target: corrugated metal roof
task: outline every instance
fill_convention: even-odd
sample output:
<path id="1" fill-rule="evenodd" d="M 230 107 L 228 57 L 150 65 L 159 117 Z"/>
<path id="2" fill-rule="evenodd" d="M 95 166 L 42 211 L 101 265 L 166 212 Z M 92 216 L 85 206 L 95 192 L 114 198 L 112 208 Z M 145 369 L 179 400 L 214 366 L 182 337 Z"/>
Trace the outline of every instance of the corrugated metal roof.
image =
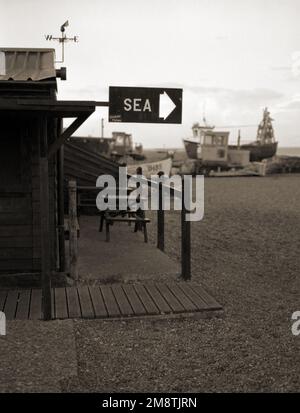
<path id="1" fill-rule="evenodd" d="M 56 71 L 54 63 L 55 59 L 55 49 L 44 49 L 10 48 L 0 48 L 0 80 L 11 80 L 26 81 L 28 80 L 37 81 L 49 78 L 56 78 Z"/>

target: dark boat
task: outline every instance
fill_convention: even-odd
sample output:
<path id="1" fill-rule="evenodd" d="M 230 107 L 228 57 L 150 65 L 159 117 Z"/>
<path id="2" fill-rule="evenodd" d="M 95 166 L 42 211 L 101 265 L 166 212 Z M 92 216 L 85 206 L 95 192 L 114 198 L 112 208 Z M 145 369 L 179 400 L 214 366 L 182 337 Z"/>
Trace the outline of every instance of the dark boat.
<path id="1" fill-rule="evenodd" d="M 69 141 L 74 142 L 79 145 L 84 149 L 88 149 L 98 154 L 100 154 L 110 158 L 116 161 L 118 161 L 125 157 L 129 157 L 136 161 L 145 160 L 145 156 L 143 152 L 143 148 L 142 144 L 133 144 L 132 135 L 124 132 L 112 132 L 112 137 L 108 138 L 100 137 L 102 138 L 90 137 L 83 137 L 75 136 L 70 138 Z"/>
<path id="2" fill-rule="evenodd" d="M 275 141 L 274 132 L 272 123 L 273 119 L 270 117 L 270 113 L 266 107 L 263 113 L 263 118 L 261 122 L 258 126 L 257 137 L 256 141 L 248 144 L 241 144 L 241 149 L 250 150 L 250 162 L 259 162 L 265 159 L 273 157 L 276 154 L 278 142 Z"/>
<path id="3" fill-rule="evenodd" d="M 259 162 L 265 159 L 273 157 L 276 154 L 278 142 L 265 143 L 265 144 L 258 142 L 253 142 L 253 143 L 241 145 L 241 149 L 249 150 L 250 152 L 250 161 L 253 162 Z"/>
<path id="4" fill-rule="evenodd" d="M 270 117 L 270 113 L 266 107 L 263 113 L 263 118 L 261 122 L 258 126 L 256 141 L 246 144 L 240 144 L 238 140 L 238 145 L 229 145 L 229 149 L 241 149 L 250 151 L 250 162 L 258 162 L 272 157 L 276 154 L 278 142 L 275 140 L 273 127 L 272 124 L 273 119 Z M 193 138 L 189 139 L 184 139 L 184 144 L 188 158 L 193 159 L 197 159 L 199 158 L 198 154 L 201 143 L 201 138 L 206 131 L 213 130 L 214 126 L 209 126 L 205 124 L 204 126 L 200 126 L 196 123 L 193 127 Z"/>
<path id="5" fill-rule="evenodd" d="M 198 148 L 200 144 L 199 142 L 191 139 L 185 139 L 183 140 L 187 156 L 190 159 L 198 159 Z"/>

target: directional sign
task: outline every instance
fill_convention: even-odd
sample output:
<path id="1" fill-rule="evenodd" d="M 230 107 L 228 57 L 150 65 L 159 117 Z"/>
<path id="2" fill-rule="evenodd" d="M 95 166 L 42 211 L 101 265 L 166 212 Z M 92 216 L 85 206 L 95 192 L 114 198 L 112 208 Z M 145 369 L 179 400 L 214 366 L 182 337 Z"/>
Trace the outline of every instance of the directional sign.
<path id="1" fill-rule="evenodd" d="M 182 89 L 164 88 L 124 87 L 109 87 L 109 122 L 125 122 L 148 123 L 159 123 L 180 124 L 182 120 Z"/>

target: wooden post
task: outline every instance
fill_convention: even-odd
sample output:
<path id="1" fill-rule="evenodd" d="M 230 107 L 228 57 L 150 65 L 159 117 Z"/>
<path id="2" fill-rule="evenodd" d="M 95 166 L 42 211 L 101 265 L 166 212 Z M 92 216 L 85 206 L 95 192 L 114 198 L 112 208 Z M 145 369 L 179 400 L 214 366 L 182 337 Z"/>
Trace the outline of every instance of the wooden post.
<path id="1" fill-rule="evenodd" d="M 60 272 L 65 272 L 65 246 L 64 223 L 64 147 L 62 146 L 58 152 L 57 166 L 58 176 L 58 222 L 59 238 L 58 236 L 59 242 L 59 268 Z"/>
<path id="2" fill-rule="evenodd" d="M 181 266 L 182 270 L 181 271 L 181 277 L 185 280 L 191 280 L 191 240 L 190 221 L 186 221 L 186 213 L 188 212 L 184 201 L 185 195 L 184 180 L 184 176 L 182 179 L 182 199 L 181 222 Z"/>
<path id="3" fill-rule="evenodd" d="M 159 207 L 157 213 L 157 248 L 161 250 L 162 251 L 164 251 L 165 246 L 164 245 L 164 220 L 163 199 L 163 187 L 162 182 L 159 182 Z"/>
<path id="4" fill-rule="evenodd" d="M 40 158 L 40 219 L 41 233 L 41 265 L 42 277 L 41 275 L 42 283 L 42 308 L 44 320 L 51 320 L 51 261 L 50 240 L 49 207 L 49 176 L 47 138 L 47 117 L 42 117 L 38 123 L 39 130 Z"/>
<path id="5" fill-rule="evenodd" d="M 69 245 L 70 267 L 70 275 L 74 280 L 78 280 L 78 254 L 77 227 L 77 205 L 76 194 L 77 190 L 76 185 L 76 181 L 69 181 Z"/>

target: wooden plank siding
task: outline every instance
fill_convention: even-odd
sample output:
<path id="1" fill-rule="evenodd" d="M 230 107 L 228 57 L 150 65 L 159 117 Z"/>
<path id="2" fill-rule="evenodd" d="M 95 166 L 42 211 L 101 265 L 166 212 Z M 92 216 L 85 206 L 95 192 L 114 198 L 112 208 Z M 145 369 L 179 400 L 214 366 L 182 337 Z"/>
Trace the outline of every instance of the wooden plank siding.
<path id="1" fill-rule="evenodd" d="M 0 139 L 0 261 L 0 273 L 15 273 L 40 271 L 41 267 L 40 214 L 39 161 L 39 145 L 36 120 L 24 118 L 1 118 Z M 55 157 L 49 163 L 49 189 L 50 199 L 49 203 L 50 215 L 50 224 L 51 264 L 54 270 L 57 266 L 56 193 L 56 162 Z M 51 144 L 55 140 L 56 128 L 54 121 L 49 121 L 49 140 Z"/>
<path id="2" fill-rule="evenodd" d="M 31 193 L 25 193 L 7 192 L 4 194 L 0 192 L 0 271 L 18 272 L 23 270 L 28 271 L 32 269 L 33 252 L 32 225 Z"/>

